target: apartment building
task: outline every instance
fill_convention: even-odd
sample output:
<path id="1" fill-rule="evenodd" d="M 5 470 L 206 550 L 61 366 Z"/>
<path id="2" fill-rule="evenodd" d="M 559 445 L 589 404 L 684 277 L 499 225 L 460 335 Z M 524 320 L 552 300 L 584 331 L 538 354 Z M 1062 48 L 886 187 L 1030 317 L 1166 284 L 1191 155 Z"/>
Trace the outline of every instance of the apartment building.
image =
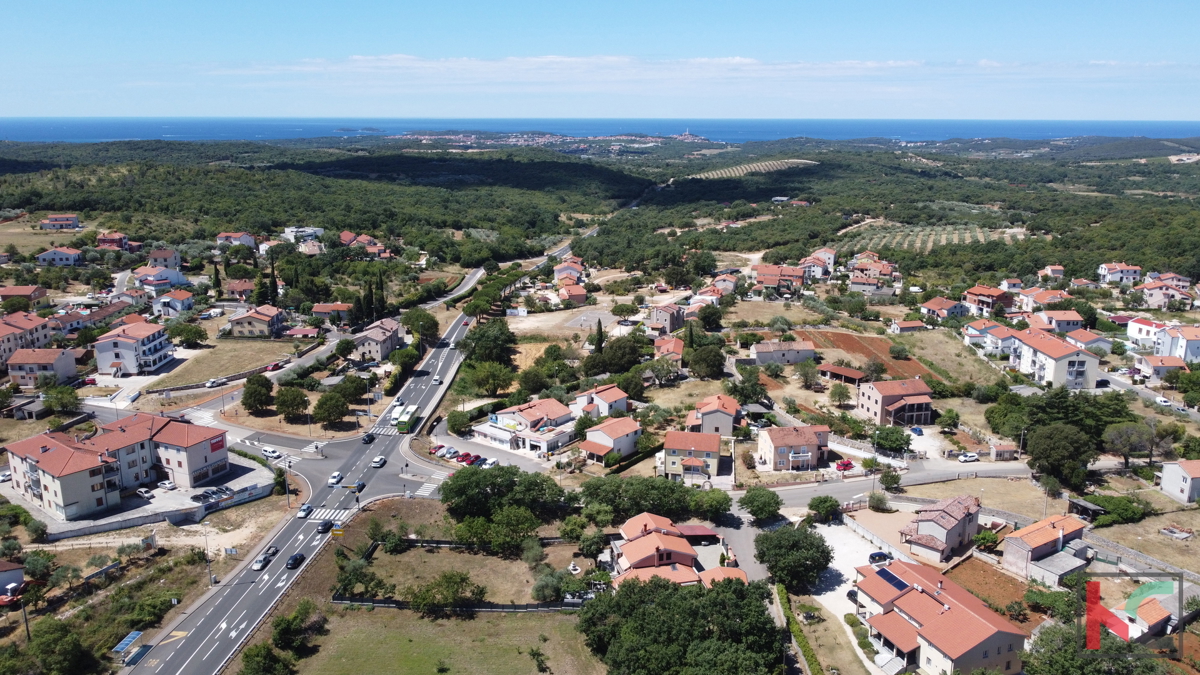
<path id="1" fill-rule="evenodd" d="M 162 267 L 178 271 L 183 263 L 177 251 L 170 249 L 155 249 L 149 255 L 149 265 L 153 267 Z"/>
<path id="2" fill-rule="evenodd" d="M 679 306 L 672 303 L 650 307 L 648 323 L 654 323 L 661 324 L 667 333 L 673 332 L 683 327 L 683 309 Z"/>
<path id="3" fill-rule="evenodd" d="M 39 378 L 45 375 L 53 375 L 57 384 L 61 384 L 73 378 L 76 374 L 74 354 L 68 349 L 17 349 L 7 362 L 11 382 L 23 388 L 37 388 Z"/>
<path id="4" fill-rule="evenodd" d="M 1200 326 L 1193 325 L 1164 328 L 1157 331 L 1154 343 L 1154 353 L 1158 356 L 1175 356 L 1186 362 L 1200 362 Z"/>
<path id="5" fill-rule="evenodd" d="M 136 375 L 153 372 L 174 358 L 174 348 L 168 340 L 165 327 L 156 324 L 142 323 L 135 323 L 118 327 L 97 339 L 95 351 L 99 374 L 115 376 Z"/>
<path id="6" fill-rule="evenodd" d="M 880 425 L 894 425 L 909 426 L 930 424 L 932 420 L 932 390 L 922 379 L 879 381 L 866 383 L 859 386 L 856 411 L 861 415 Z"/>
<path id="7" fill-rule="evenodd" d="M 585 415 L 595 418 L 600 418 L 610 416 L 616 411 L 629 412 L 629 404 L 628 395 L 615 384 L 608 384 L 575 394 L 575 401 L 568 406 L 572 413 L 577 418 Z"/>
<path id="8" fill-rule="evenodd" d="M 1093 388 L 1098 374 L 1099 357 L 1079 347 L 1048 333 L 1036 330 L 1017 331 L 1016 338 L 1019 344 L 1010 356 L 1010 365 L 1039 383 L 1052 386 L 1065 386 L 1070 389 Z"/>
<path id="9" fill-rule="evenodd" d="M 1137 283 L 1141 279 L 1142 269 L 1140 266 L 1134 266 L 1123 263 L 1114 262 L 1101 264 L 1098 268 L 1097 272 L 1099 278 L 1102 283 L 1131 284 Z"/>

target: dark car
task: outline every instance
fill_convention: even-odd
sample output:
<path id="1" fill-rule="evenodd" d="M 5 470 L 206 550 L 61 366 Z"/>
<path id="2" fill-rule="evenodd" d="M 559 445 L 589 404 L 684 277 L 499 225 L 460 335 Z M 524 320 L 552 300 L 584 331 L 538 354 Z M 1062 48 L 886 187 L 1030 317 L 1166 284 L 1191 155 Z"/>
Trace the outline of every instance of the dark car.
<path id="1" fill-rule="evenodd" d="M 285 567 L 288 569 L 297 569 L 304 561 L 306 556 L 302 553 L 297 553 L 288 558 Z"/>
<path id="2" fill-rule="evenodd" d="M 846 596 L 849 600 L 853 602 L 857 602 L 858 593 L 856 589 L 849 589 L 846 594 Z"/>
<path id="3" fill-rule="evenodd" d="M 324 520 L 318 524 L 316 529 L 317 533 L 324 533 L 328 532 L 333 528 L 334 524 L 332 520 Z"/>
<path id="4" fill-rule="evenodd" d="M 236 493 L 234 490 L 225 486 L 221 486 L 213 489 L 224 496 L 232 496 Z"/>
<path id="5" fill-rule="evenodd" d="M 200 504 L 204 504 L 213 501 L 213 498 L 205 494 L 197 494 L 190 497 L 191 500 Z"/>
<path id="6" fill-rule="evenodd" d="M 366 433 L 362 438 L 362 444 L 368 444 L 372 443 L 376 438 L 372 433 Z"/>
<path id="7" fill-rule="evenodd" d="M 887 562 L 892 559 L 892 556 L 885 552 L 874 552 L 869 555 L 869 562 L 872 564 L 877 564 Z"/>
<path id="8" fill-rule="evenodd" d="M 262 555 L 267 556 L 273 557 L 277 555 L 279 551 L 278 547 L 272 545 L 268 547 L 268 548 L 264 550 Z"/>
<path id="9" fill-rule="evenodd" d="M 1095 383 L 1095 388 L 1106 388 L 1110 386 L 1110 381 L 1107 379 L 1097 379 Z"/>
<path id="10" fill-rule="evenodd" d="M 474 459 L 469 463 L 473 466 L 479 466 L 486 462 L 487 458 L 480 455 L 476 455 Z"/>

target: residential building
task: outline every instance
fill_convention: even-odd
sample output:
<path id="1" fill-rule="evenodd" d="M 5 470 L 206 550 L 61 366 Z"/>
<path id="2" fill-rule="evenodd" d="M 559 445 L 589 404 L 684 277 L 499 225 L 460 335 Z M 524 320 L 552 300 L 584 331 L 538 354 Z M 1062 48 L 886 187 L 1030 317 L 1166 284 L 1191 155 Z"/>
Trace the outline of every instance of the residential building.
<path id="1" fill-rule="evenodd" d="M 667 333 L 671 333 L 683 327 L 683 309 L 679 306 L 673 303 L 664 305 L 652 306 L 649 311 L 649 322 L 663 324 Z"/>
<path id="2" fill-rule="evenodd" d="M 1023 290 L 1023 282 L 1017 278 L 1010 278 L 1002 281 L 999 285 L 1000 289 L 1007 292 L 1013 292 Z"/>
<path id="3" fill-rule="evenodd" d="M 98 235 L 97 240 L 97 248 L 102 248 L 107 247 L 118 250 L 128 250 L 130 242 L 126 234 L 118 232 L 109 232 Z"/>
<path id="4" fill-rule="evenodd" d="M 77 266 L 82 260 L 82 251 L 73 248 L 65 247 L 55 247 L 44 252 L 36 256 L 39 264 L 45 266 Z"/>
<path id="5" fill-rule="evenodd" d="M 815 261 L 807 266 L 786 266 L 761 264 L 751 266 L 749 279 L 752 284 L 761 285 L 763 293 L 772 293 L 778 295 L 787 295 L 795 292 L 802 287 L 805 279 L 823 274 L 823 268 Z"/>
<path id="6" fill-rule="evenodd" d="M 229 280 L 226 284 L 226 294 L 241 301 L 246 302 L 252 299 L 256 284 L 254 280 L 244 279 Z"/>
<path id="7" fill-rule="evenodd" d="M 670 336 L 656 339 L 654 343 L 655 354 L 655 358 L 667 358 L 677 362 L 681 362 L 684 349 L 684 341 L 679 338 Z"/>
<path id="8" fill-rule="evenodd" d="M 1181 370 L 1185 372 L 1191 372 L 1182 358 L 1174 356 L 1161 356 L 1138 354 L 1135 357 L 1135 366 L 1139 375 L 1147 379 L 1150 384 L 1156 384 L 1162 381 L 1166 374 L 1174 370 Z"/>
<path id="9" fill-rule="evenodd" d="M 235 245 L 242 244 L 253 248 L 255 244 L 255 239 L 249 232 L 222 232 L 217 235 L 216 242 L 218 245 L 223 244 Z"/>
<path id="10" fill-rule="evenodd" d="M 685 419 L 685 429 L 690 432 L 703 433 L 711 433 L 727 437 L 732 436 L 734 427 L 743 425 L 742 410 L 736 399 L 723 394 L 716 394 L 701 400 L 692 411 L 689 411 Z"/>
<path id="11" fill-rule="evenodd" d="M 583 275 L 583 269 L 582 265 L 571 262 L 562 262 L 553 268 L 554 279 L 559 285 L 576 284 Z"/>
<path id="12" fill-rule="evenodd" d="M 850 278 L 849 283 L 849 291 L 862 293 L 866 295 L 876 294 L 882 287 L 882 282 L 877 278 L 855 275 Z"/>
<path id="13" fill-rule="evenodd" d="M 1111 283 L 1122 284 L 1127 283 L 1132 284 L 1140 281 L 1142 269 L 1140 266 L 1132 266 L 1125 263 L 1112 262 L 1099 265 L 1097 272 L 1101 283 Z"/>
<path id="14" fill-rule="evenodd" d="M 880 381 L 866 383 L 859 386 L 857 405 L 857 412 L 877 424 L 910 426 L 931 424 L 932 418 L 932 390 L 924 381 L 919 379 Z"/>
<path id="15" fill-rule="evenodd" d="M 1083 318 L 1079 313 L 1073 310 L 1045 310 L 1036 313 L 1036 316 L 1051 326 L 1053 332 L 1062 333 L 1068 333 L 1083 328 Z"/>
<path id="16" fill-rule="evenodd" d="M 955 549 L 971 542 L 973 538 L 980 530 L 978 515 L 981 507 L 979 497 L 961 495 L 942 499 L 934 503 L 918 506 L 916 518 L 900 530 L 901 539 L 909 545 L 909 552 L 918 557 L 944 563 L 951 558 Z"/>
<path id="17" fill-rule="evenodd" d="M 1173 499 L 1184 504 L 1191 504 L 1200 500 L 1200 460 L 1181 460 L 1170 462 L 1164 462 L 1162 466 L 1162 477 L 1160 487 L 1165 494 Z"/>
<path id="18" fill-rule="evenodd" d="M 1087 528 L 1087 523 L 1073 515 L 1058 515 L 1049 517 L 1009 534 L 1003 538 L 1004 548 L 1002 563 L 1004 568 L 1024 579 L 1030 578 L 1033 563 L 1062 551 L 1065 545 L 1076 539 L 1080 539 Z"/>
<path id="19" fill-rule="evenodd" d="M 817 465 L 824 461 L 828 448 L 829 427 L 822 425 L 806 425 L 789 427 L 771 427 L 761 430 L 758 434 L 757 463 L 759 471 L 806 471 L 815 469 Z"/>
<path id="20" fill-rule="evenodd" d="M 998 307 L 1003 307 L 1005 312 L 1013 306 L 1013 295 L 994 287 L 978 285 L 964 291 L 961 300 L 962 304 L 967 305 L 968 313 L 974 316 L 992 316 Z"/>
<path id="21" fill-rule="evenodd" d="M 21 348 L 41 348 L 47 345 L 54 335 L 49 320 L 28 312 L 12 312 L 0 318 L 0 326 L 6 327 L 5 334 L 13 339 L 11 343 L 5 343 L 3 346 L 7 347 L 11 344 L 13 350 Z"/>
<path id="22" fill-rule="evenodd" d="M 587 292 L 583 287 L 569 282 L 560 289 L 558 295 L 560 300 L 572 302 L 576 305 L 581 305 L 585 303 L 587 299 Z"/>
<path id="23" fill-rule="evenodd" d="M 1018 292 L 1017 300 L 1015 304 L 1020 311 L 1027 312 L 1032 312 L 1043 306 L 1062 301 L 1072 299 L 1071 295 L 1065 291 L 1044 289 L 1040 287 L 1032 287 Z"/>
<path id="24" fill-rule="evenodd" d="M 818 371 L 822 377 L 832 380 L 836 380 L 857 386 L 861 380 L 865 378 L 865 373 L 861 371 L 851 368 L 826 364 L 822 364 L 818 366 Z"/>
<path id="25" fill-rule="evenodd" d="M 174 348 L 168 340 L 165 327 L 157 324 L 135 323 L 122 326 L 112 330 L 97 339 L 95 350 L 98 372 L 103 375 L 117 376 L 138 375 L 155 371 L 165 363 L 173 359 Z"/>
<path id="26" fill-rule="evenodd" d="M 732 293 L 736 290 L 738 283 L 738 277 L 732 274 L 723 274 L 715 277 L 711 285 L 719 290 L 724 294 Z"/>
<path id="27" fill-rule="evenodd" d="M 137 284 L 142 288 L 152 293 L 156 296 L 169 291 L 172 287 L 190 285 L 182 273 L 177 270 L 160 267 L 144 266 L 133 270 L 132 275 L 137 280 Z"/>
<path id="28" fill-rule="evenodd" d="M 967 316 L 970 310 L 965 304 L 947 299 L 943 297 L 936 297 L 924 303 L 920 307 L 920 313 L 924 316 L 932 316 L 940 320 Z"/>
<path id="29" fill-rule="evenodd" d="M 853 265 L 850 269 L 852 276 L 856 275 L 871 278 L 897 278 L 899 275 L 896 266 L 891 263 L 883 261 L 861 261 Z"/>
<path id="30" fill-rule="evenodd" d="M 893 320 L 887 329 L 894 334 L 901 334 L 919 332 L 927 328 L 923 321 L 912 320 L 908 321 L 898 320 Z"/>
<path id="31" fill-rule="evenodd" d="M 1071 288 L 1088 289 L 1094 290 L 1100 288 L 1100 285 L 1096 282 L 1086 279 L 1076 278 L 1071 280 L 1070 285 Z"/>
<path id="32" fill-rule="evenodd" d="M 698 575 L 702 584 L 707 588 L 712 588 L 714 583 L 730 579 L 740 580 L 743 584 L 749 584 L 748 577 L 745 571 L 739 568 L 725 566 L 727 567 L 715 567 L 703 570 Z"/>
<path id="33" fill-rule="evenodd" d="M 614 562 L 617 574 L 623 574 L 633 569 L 667 567 L 674 565 L 691 569 L 695 566 L 696 552 L 684 537 L 665 534 L 658 532 L 650 532 L 630 541 L 626 540 L 613 542 L 617 552 Z"/>
<path id="34" fill-rule="evenodd" d="M 829 248 L 821 248 L 813 252 L 810 257 L 820 260 L 826 269 L 832 269 L 836 264 L 837 255 L 836 250 Z"/>
<path id="35" fill-rule="evenodd" d="M 660 475 L 676 481 L 689 481 L 706 480 L 717 474 L 720 460 L 720 452 L 721 436 L 714 433 L 703 433 L 680 431 L 668 431 L 664 437 L 664 446 L 661 452 L 662 462 L 655 460 Z"/>
<path id="36" fill-rule="evenodd" d="M 1148 280 L 1161 282 L 1180 290 L 1187 291 L 1192 285 L 1191 279 L 1182 275 L 1170 272 L 1160 274 L 1152 272 L 1146 275 Z"/>
<path id="37" fill-rule="evenodd" d="M 1048 333 L 1036 330 L 1017 331 L 1016 338 L 1019 344 L 1010 356 L 1010 365 L 1039 383 L 1052 386 L 1065 386 L 1071 389 L 1094 388 L 1100 360 L 1097 356 Z"/>
<path id="38" fill-rule="evenodd" d="M 1037 272 L 1038 277 L 1041 279 L 1048 279 L 1053 282 L 1062 278 L 1065 273 L 1064 267 L 1060 265 L 1048 265 Z"/>
<path id="39" fill-rule="evenodd" d="M 38 309 L 50 306 L 47 290 L 39 286 L 12 286 L 0 288 L 0 303 L 15 297 L 20 297 L 29 301 L 31 309 L 36 311 Z"/>
<path id="40" fill-rule="evenodd" d="M 339 235 L 339 241 L 342 246 L 348 246 L 352 245 L 355 241 L 357 237 L 353 232 L 343 230 Z"/>
<path id="41" fill-rule="evenodd" d="M 38 386 L 38 380 L 44 375 L 54 375 L 55 384 L 62 384 L 76 376 L 76 370 L 74 356 L 70 349 L 19 349 L 6 361 L 11 382 L 23 388 L 34 388 Z"/>
<path id="42" fill-rule="evenodd" d="M 326 252 L 326 248 L 324 244 L 318 241 L 306 241 L 298 244 L 298 251 L 308 256 L 316 256 Z"/>
<path id="43" fill-rule="evenodd" d="M 608 384 L 575 394 L 575 401 L 568 406 L 572 414 L 577 418 L 585 415 L 596 418 L 608 417 L 616 411 L 630 413 L 628 395 L 615 384 Z"/>
<path id="44" fill-rule="evenodd" d="M 1107 352 L 1111 352 L 1113 342 L 1105 337 L 1096 334 L 1084 329 L 1079 329 L 1066 334 L 1066 341 L 1070 344 L 1086 350 L 1094 347 L 1103 349 Z"/>
<path id="45" fill-rule="evenodd" d="M 258 252 L 260 256 L 265 256 L 271 247 L 283 243 L 283 242 L 275 240 L 269 240 L 258 244 Z"/>
<path id="46" fill-rule="evenodd" d="M 1159 340 L 1159 332 L 1167 328 L 1167 324 L 1157 322 L 1143 318 L 1136 318 L 1129 321 L 1126 326 L 1126 332 L 1128 339 L 1140 348 L 1154 348 Z"/>
<path id="47" fill-rule="evenodd" d="M 891 655 L 882 665 L 883 672 L 896 673 L 907 670 L 927 675 L 946 673 L 969 673 L 983 669 L 1014 675 L 1023 672 L 1022 655 L 1027 635 L 1006 619 L 989 609 L 985 603 L 935 569 L 919 564 L 895 561 L 881 568 L 869 565 L 856 568 L 856 614 L 865 619 L 871 643 L 883 655 Z"/>
<path id="48" fill-rule="evenodd" d="M 643 433 L 641 425 L 631 417 L 611 417 L 587 430 L 586 437 L 580 444 L 580 449 L 586 453 L 589 459 L 600 461 L 614 453 L 621 458 L 631 455 L 636 452 L 638 439 Z"/>
<path id="49" fill-rule="evenodd" d="M 298 244 L 319 238 L 324 232 L 324 228 L 308 227 L 285 227 L 280 237 L 283 240 Z"/>
<path id="50" fill-rule="evenodd" d="M 13 485 L 21 495 L 61 520 L 74 520 L 118 506 L 121 492 L 164 479 L 173 481 L 182 488 L 192 488 L 229 469 L 225 431 L 141 413 L 99 427 L 101 434 L 89 439 L 78 439 L 62 433 L 46 433 L 7 445 L 13 463 Z"/>
<path id="51" fill-rule="evenodd" d="M 388 318 L 383 318 L 369 325 L 360 333 L 353 338 L 355 346 L 352 358 L 364 362 L 382 362 L 396 349 L 401 348 L 404 344 L 404 328 L 395 320 Z"/>
<path id="52" fill-rule="evenodd" d="M 284 323 L 284 312 L 270 305 L 263 305 L 258 307 L 235 315 L 231 318 L 229 326 L 230 334 L 234 336 L 252 336 L 273 337 L 281 333 Z"/>
<path id="53" fill-rule="evenodd" d="M 530 451 L 538 455 L 554 452 L 574 440 L 573 417 L 569 408 L 551 397 L 504 409 L 490 416 L 487 422 L 477 425 L 472 429 L 474 438 L 503 448 Z"/>
<path id="54" fill-rule="evenodd" d="M 44 230 L 76 229 L 80 228 L 79 217 L 75 214 L 53 214 L 40 221 L 40 228 Z"/>
<path id="55" fill-rule="evenodd" d="M 755 359 L 756 364 L 763 365 L 768 363 L 791 364 L 814 359 L 816 354 L 815 346 L 813 342 L 805 340 L 787 341 L 770 340 L 751 345 L 750 350 L 751 357 Z"/>
<path id="56" fill-rule="evenodd" d="M 109 303 L 112 304 L 120 302 L 126 302 L 133 307 L 139 307 L 145 304 L 149 301 L 150 297 L 146 291 L 139 289 L 128 289 L 119 293 L 115 293 L 109 296 Z"/>
<path id="57" fill-rule="evenodd" d="M 149 255 L 149 266 L 154 267 L 160 267 L 176 270 L 181 269 L 182 261 L 177 251 L 170 249 L 155 249 Z"/>
<path id="58" fill-rule="evenodd" d="M 1185 310 L 1190 310 L 1196 298 L 1190 292 L 1159 280 L 1147 282 L 1134 287 L 1133 291 L 1142 293 L 1146 307 L 1153 309 L 1163 310 L 1167 309 L 1169 303 L 1174 303 Z"/>
<path id="59" fill-rule="evenodd" d="M 964 343 L 968 345 L 975 345 L 982 344 L 990 330 L 1004 326 L 990 319 L 979 319 L 963 326 L 961 330 L 964 337 Z"/>
<path id="60" fill-rule="evenodd" d="M 181 313 L 192 310 L 194 306 L 193 293 L 178 289 L 159 296 L 152 301 L 153 313 L 157 316 L 161 316 L 171 318 L 179 316 Z"/>
<path id="61" fill-rule="evenodd" d="M 24 566 L 20 564 L 4 560 L 0 562 L 0 589 L 8 589 L 14 586 L 19 590 L 25 582 L 24 575 Z M 15 595 L 15 593 L 10 593 L 6 590 L 4 595 Z"/>
<path id="62" fill-rule="evenodd" d="M 1156 334 L 1154 349 L 1155 354 L 1161 356 L 1176 356 L 1187 362 L 1195 362 L 1200 361 L 1200 326 L 1182 326 L 1160 329 Z"/>

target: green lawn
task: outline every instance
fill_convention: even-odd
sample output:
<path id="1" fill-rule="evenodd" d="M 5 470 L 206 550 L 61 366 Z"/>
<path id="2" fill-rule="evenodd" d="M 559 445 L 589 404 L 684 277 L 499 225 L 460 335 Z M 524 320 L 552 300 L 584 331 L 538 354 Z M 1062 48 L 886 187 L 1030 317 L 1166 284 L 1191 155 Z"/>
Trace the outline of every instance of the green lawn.
<path id="1" fill-rule="evenodd" d="M 318 639 L 319 653 L 298 662 L 299 675 L 359 675 L 376 672 L 430 674 L 438 672 L 439 661 L 444 661 L 449 673 L 487 673 L 491 675 L 526 675 L 537 671 L 526 651 L 536 645 L 546 656 L 546 662 L 554 673 L 585 675 L 605 673 L 605 668 L 584 645 L 582 634 L 576 631 L 576 617 L 563 613 L 479 614 L 474 620 L 448 620 L 434 621 L 418 618 L 413 612 L 382 609 L 371 611 L 361 609 L 329 613 L 328 634 Z"/>

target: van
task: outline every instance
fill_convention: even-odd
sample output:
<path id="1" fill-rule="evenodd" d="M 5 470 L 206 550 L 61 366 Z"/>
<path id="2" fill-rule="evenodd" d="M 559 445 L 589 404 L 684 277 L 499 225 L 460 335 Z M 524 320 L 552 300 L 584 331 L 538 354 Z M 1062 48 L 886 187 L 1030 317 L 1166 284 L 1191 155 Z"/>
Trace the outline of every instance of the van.
<path id="1" fill-rule="evenodd" d="M 403 410 L 401 404 L 396 404 L 393 408 L 391 414 L 391 423 L 393 426 L 399 423 Z"/>

